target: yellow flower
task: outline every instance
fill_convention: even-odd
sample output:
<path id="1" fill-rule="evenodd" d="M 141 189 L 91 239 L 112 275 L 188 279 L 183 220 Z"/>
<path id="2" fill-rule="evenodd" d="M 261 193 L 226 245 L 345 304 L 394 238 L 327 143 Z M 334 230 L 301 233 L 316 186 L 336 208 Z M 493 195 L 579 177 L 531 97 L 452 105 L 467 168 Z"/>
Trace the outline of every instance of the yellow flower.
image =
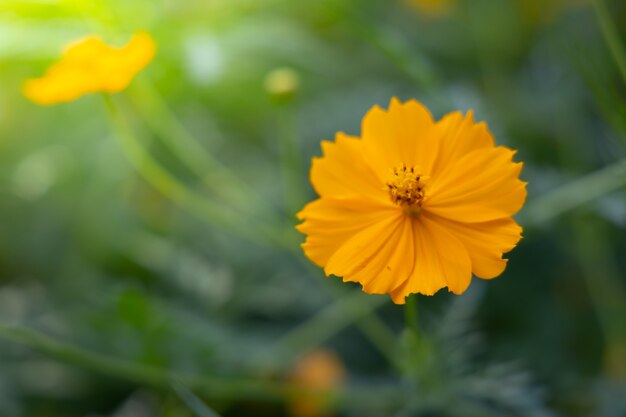
<path id="1" fill-rule="evenodd" d="M 37 104 L 48 105 L 71 101 L 85 94 L 97 92 L 119 92 L 126 88 L 137 73 L 147 66 L 154 56 L 156 48 L 154 41 L 148 33 L 140 32 L 133 36 L 126 46 L 118 48 L 107 45 L 98 36 L 89 36 L 69 45 L 63 53 L 61 60 L 48 69 L 44 77 L 28 80 L 24 83 L 23 90 L 25 96 Z"/>
<path id="2" fill-rule="evenodd" d="M 395 303 L 402 304 L 410 293 L 430 295 L 445 287 L 455 294 L 462 294 L 469 285 L 472 274 L 485 279 L 493 278 L 503 273 L 507 260 L 501 256 L 512 249 L 521 238 L 522 228 L 510 217 L 520 210 L 526 198 L 525 183 L 518 179 L 523 165 L 512 161 L 515 151 L 494 144 L 492 136 L 484 123 L 474 123 L 471 111 L 465 116 L 456 111 L 436 122 L 422 104 L 414 100 L 403 103 L 393 98 L 388 111 L 375 106 L 363 118 L 361 138 L 338 133 L 335 142 L 322 141 L 323 157 L 313 159 L 310 179 L 320 198 L 308 204 L 297 216 L 304 221 L 296 228 L 308 236 L 302 248 L 309 259 L 324 269 L 326 274 L 343 277 L 344 282 L 359 282 L 366 293 L 389 294 Z"/>
<path id="3" fill-rule="evenodd" d="M 324 349 L 317 349 L 300 358 L 293 369 L 290 377 L 291 383 L 297 387 L 306 389 L 309 393 L 301 393 L 294 396 L 289 405 L 290 413 L 293 417 L 327 417 L 332 415 L 329 408 L 331 404 L 329 395 L 335 389 L 341 386 L 346 376 L 346 371 L 339 357 L 331 351 Z"/>

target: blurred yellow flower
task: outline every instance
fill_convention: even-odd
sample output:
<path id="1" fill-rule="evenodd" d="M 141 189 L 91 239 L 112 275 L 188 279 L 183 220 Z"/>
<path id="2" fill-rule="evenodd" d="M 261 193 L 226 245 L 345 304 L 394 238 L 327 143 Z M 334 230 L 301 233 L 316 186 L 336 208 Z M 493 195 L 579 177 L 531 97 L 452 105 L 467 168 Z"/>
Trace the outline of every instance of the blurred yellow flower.
<path id="1" fill-rule="evenodd" d="M 50 67 L 42 78 L 28 79 L 24 84 L 23 90 L 25 97 L 38 104 L 47 105 L 71 101 L 85 94 L 97 92 L 118 92 L 126 88 L 137 73 L 147 66 L 154 56 L 156 49 L 155 43 L 150 35 L 144 32 L 135 33 L 126 46 L 118 47 L 109 46 L 96 36 L 89 36 L 71 44 L 66 48 L 59 62 Z"/>
<path id="2" fill-rule="evenodd" d="M 512 161 L 515 151 L 494 144 L 493 138 L 484 123 L 474 123 L 471 112 L 464 116 L 459 112 L 449 114 L 435 122 L 429 111 L 415 99 L 404 103 L 392 98 L 388 112 L 375 105 L 363 118 L 361 138 L 338 133 L 335 142 L 322 141 L 323 156 L 312 160 L 311 181 L 320 198 L 308 204 L 297 216 L 304 221 L 296 228 L 308 236 L 302 246 L 307 257 L 330 274 L 342 277 L 344 281 L 359 282 L 366 293 L 389 294 L 395 303 L 402 304 L 410 293 L 430 295 L 445 287 L 455 294 L 462 294 L 470 284 L 472 274 L 487 279 L 496 277 L 504 271 L 507 260 L 501 256 L 515 247 L 521 237 L 522 228 L 511 218 L 523 206 L 526 196 L 525 183 L 518 179 L 523 165 Z"/>
<path id="3" fill-rule="evenodd" d="M 291 400 L 289 405 L 290 415 L 294 417 L 326 417 L 331 415 L 329 408 L 329 394 L 343 383 L 346 377 L 346 371 L 340 358 L 331 351 L 323 349 L 317 349 L 300 358 L 291 373 L 291 383 L 297 387 L 309 390 L 307 394 L 298 394 Z"/>
<path id="4" fill-rule="evenodd" d="M 446 15 L 451 12 L 455 5 L 456 1 L 454 0 L 405 0 L 408 4 L 417 10 L 421 13 L 429 17 L 438 17 Z"/>

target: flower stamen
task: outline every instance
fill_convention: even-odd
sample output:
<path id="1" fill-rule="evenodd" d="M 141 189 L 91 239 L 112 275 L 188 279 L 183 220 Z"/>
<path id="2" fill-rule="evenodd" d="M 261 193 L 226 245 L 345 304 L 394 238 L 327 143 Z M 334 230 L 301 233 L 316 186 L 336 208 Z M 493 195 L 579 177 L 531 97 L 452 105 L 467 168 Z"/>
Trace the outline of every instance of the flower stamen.
<path id="1" fill-rule="evenodd" d="M 415 167 L 408 167 L 404 164 L 399 168 L 392 168 L 393 177 L 391 181 L 387 182 L 387 185 L 391 201 L 404 209 L 405 213 L 411 216 L 416 216 L 420 214 L 425 195 L 425 177 L 418 173 Z"/>

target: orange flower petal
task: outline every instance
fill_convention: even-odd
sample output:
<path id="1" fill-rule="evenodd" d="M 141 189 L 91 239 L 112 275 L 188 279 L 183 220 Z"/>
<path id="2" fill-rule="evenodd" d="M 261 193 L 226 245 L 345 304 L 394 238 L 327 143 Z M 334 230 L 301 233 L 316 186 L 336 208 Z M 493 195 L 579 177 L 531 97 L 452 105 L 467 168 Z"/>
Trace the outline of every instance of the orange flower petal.
<path id="1" fill-rule="evenodd" d="M 427 199 L 424 205 L 424 209 L 442 217 L 463 222 L 483 222 L 511 216 L 519 211 L 525 200 L 526 196 L 525 183 L 519 180 L 519 175 L 523 164 L 511 162 L 515 151 L 502 147 L 496 147 L 487 149 L 480 149 L 467 154 L 450 167 L 437 178 L 433 178 L 427 193 Z"/>
<path id="2" fill-rule="evenodd" d="M 471 279 L 471 262 L 466 249 L 460 241 L 441 226 L 422 215 L 418 220 L 413 222 L 416 254 L 413 272 L 405 283 L 390 293 L 394 302 L 398 304 L 404 304 L 406 296 L 412 293 L 420 293 L 426 295 L 432 295 L 441 289 L 446 287 L 455 294 L 462 294 L 469 286 Z"/>
<path id="3" fill-rule="evenodd" d="M 410 277 L 413 270 L 415 254 L 414 237 L 412 220 L 405 217 L 400 222 L 386 241 L 382 242 L 380 248 L 375 252 L 375 256 L 369 261 L 366 267 L 350 275 L 344 275 L 344 281 L 357 282 L 361 283 L 365 292 L 372 294 L 381 294 L 390 293 Z"/>
<path id="4" fill-rule="evenodd" d="M 357 138 L 346 135 L 342 133 L 337 133 L 335 142 L 322 141 L 323 157 L 313 158 L 311 170 L 311 182 L 316 191 L 321 195 L 350 195 L 359 194 L 383 200 L 389 202 L 384 183 L 379 180 L 364 159 L 361 141 Z"/>
<path id="5" fill-rule="evenodd" d="M 343 243 L 329 259 L 324 269 L 327 275 L 333 274 L 339 276 L 345 277 L 358 276 L 357 281 L 365 285 L 374 279 L 376 273 L 384 267 L 383 263 L 387 261 L 389 255 L 388 250 L 394 243 L 398 236 L 398 231 L 404 220 L 403 216 L 398 213 L 391 213 L 382 220 L 361 230 Z"/>
<path id="6" fill-rule="evenodd" d="M 440 150 L 430 175 L 435 177 L 443 171 L 452 166 L 463 156 L 472 151 L 483 148 L 489 148 L 494 146 L 494 140 L 485 123 L 474 123 L 473 118 L 473 114 L 470 110 L 466 116 L 459 112 L 453 112 L 443 117 L 437 124 L 438 133 L 441 137 Z"/>
<path id="7" fill-rule="evenodd" d="M 480 223 L 462 223 L 426 214 L 431 217 L 459 240 L 466 247 L 472 263 L 472 272 L 480 278 L 489 279 L 499 276 L 504 270 L 508 260 L 501 256 L 513 249 L 521 238 L 522 229 L 512 218 L 506 218 Z"/>
<path id="8" fill-rule="evenodd" d="M 393 208 L 374 200 L 356 196 L 352 197 L 331 198 L 319 199 L 309 204 L 297 215 L 300 219 L 305 221 L 296 227 L 299 231 L 308 235 L 302 247 L 308 258 L 319 266 L 324 266 L 343 243 L 364 228 L 388 218 L 390 214 L 395 214 Z"/>
<path id="9" fill-rule="evenodd" d="M 403 164 L 409 167 L 418 167 L 421 174 L 428 175 L 435 160 L 439 146 L 439 140 L 433 119 L 429 111 L 419 102 L 412 100 L 402 103 L 393 97 L 388 112 L 377 106 L 373 107 L 364 117 L 362 125 L 362 138 L 365 158 L 384 182 L 388 179 L 390 170 Z"/>

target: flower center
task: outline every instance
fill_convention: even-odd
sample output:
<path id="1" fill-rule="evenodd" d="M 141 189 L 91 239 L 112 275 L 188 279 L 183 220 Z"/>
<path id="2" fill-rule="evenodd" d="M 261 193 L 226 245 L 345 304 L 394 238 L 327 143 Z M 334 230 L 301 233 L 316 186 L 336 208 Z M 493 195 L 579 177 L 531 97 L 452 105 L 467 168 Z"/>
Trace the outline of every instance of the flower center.
<path id="1" fill-rule="evenodd" d="M 415 216 L 420 214 L 425 194 L 425 183 L 426 178 L 417 172 L 415 167 L 408 167 L 404 164 L 399 168 L 392 169 L 393 175 L 391 181 L 387 182 L 387 185 L 391 201 L 401 207 L 408 215 Z"/>

